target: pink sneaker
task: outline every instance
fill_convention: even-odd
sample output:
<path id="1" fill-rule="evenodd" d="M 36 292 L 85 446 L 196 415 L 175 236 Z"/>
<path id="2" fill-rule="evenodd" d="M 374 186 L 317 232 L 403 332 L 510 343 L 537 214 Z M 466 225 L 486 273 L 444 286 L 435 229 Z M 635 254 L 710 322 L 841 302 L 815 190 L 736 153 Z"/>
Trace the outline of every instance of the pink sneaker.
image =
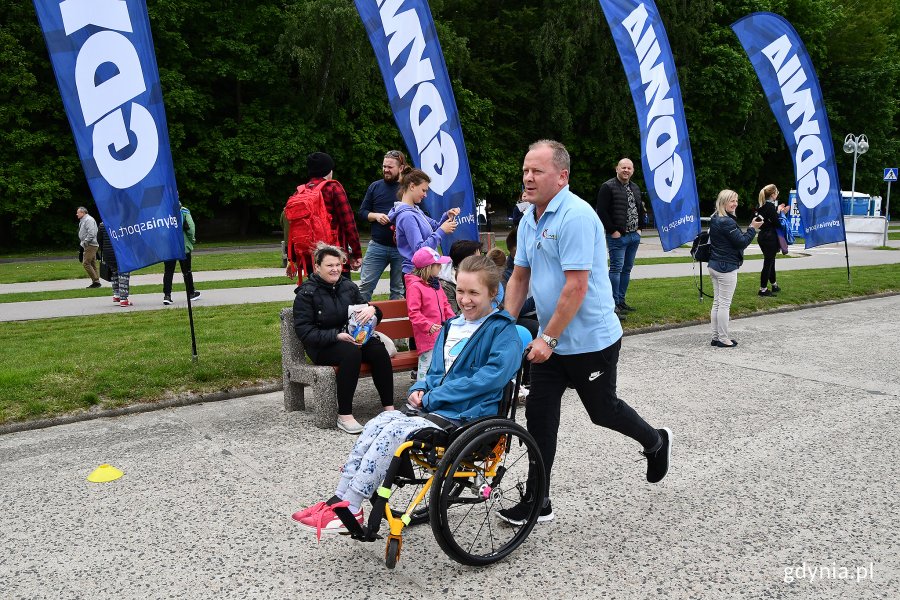
<path id="1" fill-rule="evenodd" d="M 114 303 L 118 303 L 120 302 L 120 298 L 117 296 L 113 296 L 113 301 Z"/>
<path id="2" fill-rule="evenodd" d="M 134 304 L 127 299 L 122 299 L 119 304 L 122 307 L 134 306 L 132 305 Z"/>
<path id="3" fill-rule="evenodd" d="M 316 531 L 316 540 L 320 540 L 322 533 L 329 534 L 348 533 L 347 529 L 336 514 L 333 509 L 337 507 L 348 507 L 350 502 L 344 501 L 331 506 L 321 502 L 296 513 L 292 517 L 303 528 Z M 363 509 L 361 508 L 353 516 L 361 526 L 364 521 Z"/>
<path id="4" fill-rule="evenodd" d="M 303 519 L 312 515 L 316 514 L 321 511 L 326 507 L 326 502 L 319 502 L 311 506 L 296 512 L 292 514 L 292 519 L 299 522 Z"/>

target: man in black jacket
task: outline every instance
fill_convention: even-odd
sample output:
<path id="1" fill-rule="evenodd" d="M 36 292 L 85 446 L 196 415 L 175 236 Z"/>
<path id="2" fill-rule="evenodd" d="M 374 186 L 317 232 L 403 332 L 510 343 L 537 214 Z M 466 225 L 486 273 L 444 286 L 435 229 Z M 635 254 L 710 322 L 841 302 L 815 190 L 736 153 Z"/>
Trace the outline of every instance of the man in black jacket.
<path id="1" fill-rule="evenodd" d="M 609 274 L 617 313 L 621 317 L 623 313 L 635 310 L 624 301 L 630 280 L 630 275 L 641 238 L 641 230 L 644 219 L 644 212 L 640 188 L 630 180 L 635 170 L 632 161 L 623 157 L 616 166 L 616 176 L 603 183 L 598 192 L 595 209 L 605 229 L 609 256 Z"/>

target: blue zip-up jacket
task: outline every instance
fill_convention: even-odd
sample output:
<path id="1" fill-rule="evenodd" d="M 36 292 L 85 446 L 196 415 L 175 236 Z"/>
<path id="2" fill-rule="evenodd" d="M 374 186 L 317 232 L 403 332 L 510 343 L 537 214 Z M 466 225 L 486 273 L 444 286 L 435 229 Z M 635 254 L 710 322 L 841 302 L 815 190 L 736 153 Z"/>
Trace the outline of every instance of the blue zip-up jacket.
<path id="1" fill-rule="evenodd" d="M 411 273 L 414 269 L 412 258 L 413 254 L 419 249 L 426 246 L 436 250 L 445 237 L 444 231 L 440 229 L 440 225 L 447 220 L 447 213 L 443 214 L 440 221 L 436 221 L 425 215 L 420 208 L 411 206 L 402 202 L 397 202 L 388 214 L 388 218 L 394 223 L 398 250 L 403 258 L 402 270 L 404 274 Z"/>
<path id="2" fill-rule="evenodd" d="M 475 332 L 445 375 L 444 356 L 444 344 L 450 321 L 445 322 L 436 340 L 431 364 L 424 380 L 412 385 L 408 393 L 423 389 L 422 407 L 424 412 L 437 414 L 451 420 L 464 422 L 485 416 L 496 415 L 504 387 L 516 374 L 521 365 L 523 350 L 522 342 L 511 315 L 505 311 L 499 311 L 490 315 Z"/>
<path id="3" fill-rule="evenodd" d="M 709 238 L 711 253 L 708 267 L 723 274 L 736 270 L 742 265 L 744 249 L 750 244 L 757 232 L 753 226 L 748 226 L 746 232 L 742 232 L 738 225 L 734 216 L 728 213 L 723 217 L 714 212 L 711 217 L 709 231 Z"/>

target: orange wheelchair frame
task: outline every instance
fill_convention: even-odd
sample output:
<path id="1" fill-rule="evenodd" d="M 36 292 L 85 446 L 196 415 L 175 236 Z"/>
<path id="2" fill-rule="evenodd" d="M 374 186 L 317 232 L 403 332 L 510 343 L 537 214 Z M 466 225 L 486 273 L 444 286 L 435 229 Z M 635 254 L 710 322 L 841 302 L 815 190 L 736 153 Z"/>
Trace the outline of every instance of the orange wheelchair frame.
<path id="1" fill-rule="evenodd" d="M 514 507 L 523 500 L 527 489 L 545 490 L 546 474 L 536 442 L 526 429 L 515 422 L 516 404 L 523 372 L 520 367 L 514 382 L 505 386 L 498 416 L 486 417 L 449 429 L 426 428 L 415 433 L 396 450 L 382 485 L 372 497 L 373 506 L 366 526 L 349 519 L 346 523 L 352 538 L 364 541 L 379 539 L 378 531 L 382 520 L 387 520 L 389 530 L 386 541 L 385 560 L 387 568 L 394 568 L 400 556 L 403 543 L 402 534 L 405 527 L 429 522 L 438 543 L 448 556 L 463 564 L 479 566 L 492 564 L 506 557 L 525 541 L 536 523 L 542 504 L 535 502 L 527 519 L 520 525 L 511 525 L 495 515 L 497 511 Z"/>

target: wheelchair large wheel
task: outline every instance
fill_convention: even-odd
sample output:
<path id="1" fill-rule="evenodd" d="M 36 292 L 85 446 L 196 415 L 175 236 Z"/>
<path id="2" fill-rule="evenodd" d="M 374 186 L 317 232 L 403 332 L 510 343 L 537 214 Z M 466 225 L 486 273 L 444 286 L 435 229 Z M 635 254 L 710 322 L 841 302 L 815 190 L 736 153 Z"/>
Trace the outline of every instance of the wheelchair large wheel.
<path id="1" fill-rule="evenodd" d="M 546 482 L 545 470 L 535 439 L 521 426 L 506 419 L 493 419 L 476 425 L 464 432 L 447 448 L 435 474 L 430 503 L 430 520 L 436 540 L 448 556 L 463 564 L 477 566 L 492 564 L 506 557 L 525 540 L 537 522 L 541 506 L 536 502 L 526 522 L 520 526 L 512 526 L 500 519 L 496 511 L 513 507 L 521 501 L 531 469 L 535 489 L 544 489 Z"/>

